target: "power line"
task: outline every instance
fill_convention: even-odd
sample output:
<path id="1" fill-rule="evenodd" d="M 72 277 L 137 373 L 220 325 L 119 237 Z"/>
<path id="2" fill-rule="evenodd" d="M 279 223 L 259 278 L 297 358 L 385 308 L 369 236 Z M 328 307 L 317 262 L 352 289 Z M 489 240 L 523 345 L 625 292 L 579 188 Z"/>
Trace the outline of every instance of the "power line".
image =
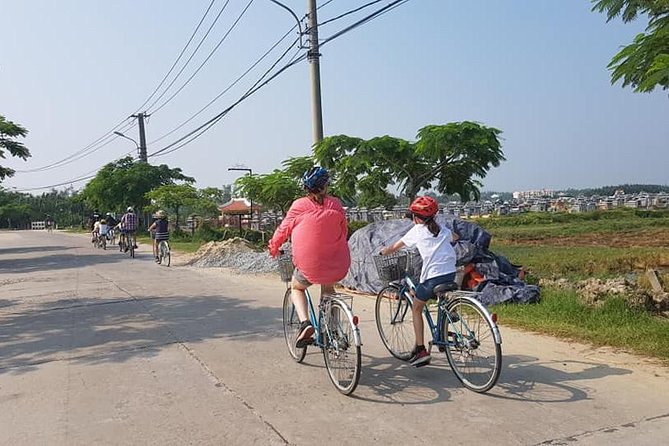
<path id="1" fill-rule="evenodd" d="M 195 140 L 210 129 L 234 108 L 253 94 L 266 85 L 283 72 L 294 65 L 307 58 L 307 53 L 301 56 L 292 60 L 262 83 L 262 80 L 280 61 L 288 52 L 284 52 L 277 62 L 243 95 L 237 101 L 221 112 L 195 129 L 163 148 L 148 155 L 149 157 L 158 156 L 163 156 L 176 151 Z M 388 4 L 324 40 L 322 44 L 329 42 L 398 7 L 408 2 L 410 0 L 395 0 Z"/>
<path id="2" fill-rule="evenodd" d="M 196 139 L 211 128 L 234 108 L 249 97 L 254 94 L 278 76 L 289 68 L 306 59 L 307 55 L 303 53 L 300 57 L 293 56 L 292 60 L 285 65 L 270 77 L 263 81 L 267 75 L 287 53 L 287 50 L 271 68 L 264 73 L 259 80 L 243 95 L 235 102 L 218 114 L 195 129 L 163 148 L 150 154 L 149 157 L 166 155 L 175 151 L 183 147 Z"/>
<path id="3" fill-rule="evenodd" d="M 170 89 L 179 78 L 183 72 L 187 67 L 202 45 L 207 38 L 218 21 L 222 14 L 226 9 L 230 1 L 231 0 L 226 0 L 221 9 L 216 16 L 194 50 L 179 71 L 172 80 L 169 84 L 159 96 L 153 100 L 153 102 L 146 108 L 151 110 L 159 100 L 165 96 Z"/>
<path id="4" fill-rule="evenodd" d="M 16 189 L 17 192 L 26 192 L 45 189 L 50 189 L 52 188 L 84 181 L 92 178 L 96 176 L 98 171 L 107 164 L 99 167 L 72 179 L 63 182 L 45 186 L 28 188 Z M 115 160 L 113 162 L 117 161 L 129 155 L 135 150 L 128 152 Z"/>
<path id="5" fill-rule="evenodd" d="M 221 97 L 230 90 L 245 77 L 261 62 L 280 44 L 284 41 L 289 34 L 298 26 L 295 25 L 287 32 L 262 55 L 228 86 L 224 89 L 203 107 L 201 108 L 178 126 L 167 133 L 152 141 L 148 144 L 153 144 L 165 138 L 182 128 L 214 103 Z M 291 47 L 299 41 L 298 37 L 291 45 Z"/>
<path id="6" fill-rule="evenodd" d="M 80 159 L 87 155 L 80 156 L 89 151 L 92 153 L 103 147 L 118 137 L 113 132 L 118 131 L 123 132 L 129 130 L 133 126 L 122 126 L 129 118 L 126 118 L 119 122 L 110 130 L 94 141 L 76 152 L 60 160 L 50 164 L 36 168 L 16 171 L 18 173 L 29 173 L 40 172 L 57 168 L 64 166 Z M 180 60 L 194 38 L 214 4 L 216 0 L 212 0 L 209 5 L 186 44 L 183 48 L 175 61 L 158 85 L 147 99 L 137 108 L 136 113 L 143 108 L 157 92 L 172 72 Z M 214 22 L 200 43 L 201 45 L 218 18 L 228 4 L 229 0 L 227 1 Z M 191 59 L 199 48 L 199 45 L 191 56 Z M 184 66 L 188 65 L 189 59 Z M 100 145 L 97 149 L 93 148 Z"/>
<path id="7" fill-rule="evenodd" d="M 319 27 L 323 26 L 327 24 L 335 21 L 354 13 L 361 11 L 361 10 L 373 5 L 379 3 L 384 0 L 375 0 L 366 4 L 354 9 L 341 14 L 337 16 L 322 22 L 318 24 Z"/>
<path id="8" fill-rule="evenodd" d="M 151 111 L 151 113 L 155 113 L 164 107 L 176 97 L 190 82 L 198 73 L 210 59 L 235 28 L 250 7 L 254 0 L 250 0 L 246 6 L 228 30 L 209 54 L 188 79 L 166 100 L 156 108 Z M 152 105 L 155 105 L 155 101 Z"/>
<path id="9" fill-rule="evenodd" d="M 149 102 L 162 86 L 179 62 L 187 49 L 190 45 L 205 19 L 209 13 L 216 0 L 211 0 L 211 1 L 205 12 L 195 28 L 187 42 L 168 71 L 151 94 L 149 96 L 137 109 L 137 113 Z"/>
<path id="10" fill-rule="evenodd" d="M 383 7 L 377 10 L 371 14 L 358 21 L 327 38 L 323 40 L 320 44 L 321 46 L 353 30 L 374 19 L 379 17 L 384 14 L 408 2 L 410 0 L 396 0 Z"/>
<path id="11" fill-rule="evenodd" d="M 80 150 L 60 160 L 47 165 L 36 168 L 23 170 L 16 170 L 17 173 L 32 173 L 46 171 L 64 166 L 87 156 L 87 152 L 91 153 L 98 150 L 102 147 L 106 146 L 118 137 L 113 132 L 117 130 L 120 131 L 126 131 L 133 127 L 135 124 L 131 122 L 121 125 L 130 118 L 126 118 L 104 135 Z"/>

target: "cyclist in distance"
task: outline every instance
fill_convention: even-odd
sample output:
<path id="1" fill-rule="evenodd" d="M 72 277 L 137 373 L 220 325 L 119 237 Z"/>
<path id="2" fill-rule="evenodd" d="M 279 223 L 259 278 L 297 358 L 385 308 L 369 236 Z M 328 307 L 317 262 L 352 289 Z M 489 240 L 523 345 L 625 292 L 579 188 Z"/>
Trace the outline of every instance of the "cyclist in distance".
<path id="1" fill-rule="evenodd" d="M 137 226 L 137 218 L 132 207 L 128 207 L 125 214 L 121 218 L 119 224 L 116 226 L 119 227 L 121 232 L 121 237 L 125 238 L 125 249 L 120 248 L 121 251 L 127 252 L 129 248 L 127 235 L 136 233 Z M 133 248 L 137 249 L 136 244 Z"/>
<path id="2" fill-rule="evenodd" d="M 117 226 L 118 223 L 114 216 L 111 212 L 107 212 L 105 218 L 109 227 L 112 228 L 116 226 Z"/>
<path id="3" fill-rule="evenodd" d="M 438 211 L 438 205 L 435 199 L 428 196 L 419 196 L 411 204 L 409 209 L 414 225 L 402 238 L 392 245 L 381 250 L 380 255 L 388 255 L 404 247 L 417 247 L 422 259 L 422 268 L 420 278 L 420 283 L 416 286 L 415 297 L 412 307 L 414 329 L 416 341 L 409 361 L 411 365 L 418 367 L 429 364 L 431 357 L 424 344 L 424 329 L 422 313 L 427 301 L 434 297 L 433 289 L 438 285 L 453 282 L 455 278 L 456 266 L 456 254 L 451 242 L 456 241 L 459 237 L 444 226 L 436 222 L 435 217 Z"/>
<path id="4" fill-rule="evenodd" d="M 157 219 L 155 220 L 149 228 L 149 231 L 152 232 L 154 240 L 153 241 L 153 248 L 154 256 L 157 263 L 159 261 L 158 250 L 158 246 L 161 241 L 165 241 L 169 240 L 169 232 L 167 216 L 163 210 L 159 210 L 156 214 Z"/>
<path id="5" fill-rule="evenodd" d="M 307 195 L 294 201 L 280 225 L 276 230 L 268 245 L 271 257 L 276 257 L 282 244 L 291 237 L 292 260 L 295 266 L 291 284 L 291 299 L 301 323 L 296 340 L 297 348 L 302 348 L 311 342 L 314 329 L 309 319 L 305 290 L 313 284 L 321 284 L 321 299 L 326 295 L 334 293 L 334 285 L 346 275 L 350 266 L 350 255 L 347 239 L 347 222 L 345 212 L 339 199 L 327 194 L 329 181 L 329 172 L 321 167 L 315 166 L 303 174 L 302 182 Z"/>

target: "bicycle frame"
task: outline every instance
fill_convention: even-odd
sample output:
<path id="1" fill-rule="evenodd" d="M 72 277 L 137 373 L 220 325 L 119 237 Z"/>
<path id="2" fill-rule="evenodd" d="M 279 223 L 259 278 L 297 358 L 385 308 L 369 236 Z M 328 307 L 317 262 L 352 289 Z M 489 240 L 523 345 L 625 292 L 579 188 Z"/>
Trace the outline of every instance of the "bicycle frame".
<path id="1" fill-rule="evenodd" d="M 426 303 L 423 312 L 432 336 L 432 345 L 442 346 L 447 347 L 462 344 L 467 336 L 473 336 L 473 332 L 464 320 L 460 321 L 466 332 L 461 332 L 453 333 L 453 340 L 443 339 L 440 327 L 443 327 L 446 321 L 450 325 L 456 323 L 446 307 L 451 300 L 441 296 L 438 300 L 437 317 L 437 321 L 435 322 Z M 406 276 L 403 283 L 397 291 L 406 298 L 412 307 L 415 299 L 410 291 L 415 291 L 416 286 L 410 277 Z M 495 341 L 501 344 L 501 337 L 498 327 L 492 320 L 486 308 L 475 299 L 472 299 L 488 320 L 493 328 L 493 334 Z M 391 324 L 395 324 L 398 321 L 403 321 L 407 311 L 411 311 L 408 306 L 403 307 L 398 304 L 396 312 L 392 317 Z M 470 293 L 459 291 L 448 293 L 455 296 L 459 295 L 464 296 Z"/>
<path id="2" fill-rule="evenodd" d="M 314 345 L 322 349 L 326 347 L 321 336 L 321 327 L 323 322 L 322 319 L 325 313 L 321 307 L 323 305 L 328 305 L 328 300 L 332 301 L 337 300 L 341 301 L 342 300 L 335 296 L 330 296 L 324 301 L 322 296 L 319 305 L 318 313 L 316 313 L 311 296 L 308 289 L 305 292 L 307 301 L 309 316 L 311 322 L 314 328 L 315 333 L 313 346 Z M 355 345 L 361 346 L 361 341 L 359 329 L 356 324 L 353 334 L 354 336 Z M 348 305 L 342 301 L 344 310 L 346 313 L 347 318 L 352 319 L 353 316 Z"/>

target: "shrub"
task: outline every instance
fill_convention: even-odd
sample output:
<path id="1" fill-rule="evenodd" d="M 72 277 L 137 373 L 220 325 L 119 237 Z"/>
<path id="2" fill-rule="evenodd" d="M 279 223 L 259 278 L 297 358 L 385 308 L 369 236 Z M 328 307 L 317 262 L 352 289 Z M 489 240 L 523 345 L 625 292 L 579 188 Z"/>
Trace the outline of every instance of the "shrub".
<path id="1" fill-rule="evenodd" d="M 369 223 L 366 221 L 355 220 L 348 223 L 348 230 L 347 239 L 350 239 L 351 236 L 355 231 L 368 225 Z"/>

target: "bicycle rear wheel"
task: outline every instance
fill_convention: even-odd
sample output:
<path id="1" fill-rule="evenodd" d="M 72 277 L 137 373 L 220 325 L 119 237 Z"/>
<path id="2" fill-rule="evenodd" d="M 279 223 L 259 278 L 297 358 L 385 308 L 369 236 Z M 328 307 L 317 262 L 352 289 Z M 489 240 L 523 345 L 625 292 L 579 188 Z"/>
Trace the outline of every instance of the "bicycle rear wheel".
<path id="1" fill-rule="evenodd" d="M 452 323 L 446 320 L 442 328 L 442 339 L 448 340 L 446 351 L 448 361 L 456 376 L 466 388 L 479 393 L 485 392 L 495 385 L 499 377 L 502 362 L 501 343 L 497 341 L 493 330 L 492 319 L 477 305 L 469 297 L 453 299 L 447 306 L 447 310 L 451 315 Z"/>
<path id="2" fill-rule="evenodd" d="M 135 256 L 135 237 L 136 236 L 132 235 L 128 237 L 128 245 L 130 253 L 131 258 L 134 258 Z"/>
<path id="3" fill-rule="evenodd" d="M 357 386 L 360 378 L 361 366 L 361 348 L 356 341 L 356 327 L 346 305 L 341 301 L 334 299 L 328 305 L 326 312 L 323 318 L 322 338 L 324 343 L 323 350 L 324 358 L 329 377 L 337 389 L 345 395 L 351 394 Z"/>
<path id="4" fill-rule="evenodd" d="M 163 240 L 159 245 L 159 263 L 165 266 L 169 267 L 171 262 L 171 257 L 170 248 L 168 242 Z"/>
<path id="5" fill-rule="evenodd" d="M 296 348 L 296 340 L 300 326 L 300 321 L 291 299 L 291 290 L 287 288 L 283 302 L 283 327 L 284 335 L 289 352 L 291 356 L 296 362 L 301 363 L 306 355 L 306 346 L 302 348 Z"/>
<path id="6" fill-rule="evenodd" d="M 379 334 L 384 345 L 393 356 L 401 360 L 408 360 L 410 356 L 415 343 L 414 336 L 411 303 L 405 296 L 401 294 L 397 288 L 391 286 L 387 286 L 381 290 L 377 296 L 375 310 L 376 323 Z"/>

